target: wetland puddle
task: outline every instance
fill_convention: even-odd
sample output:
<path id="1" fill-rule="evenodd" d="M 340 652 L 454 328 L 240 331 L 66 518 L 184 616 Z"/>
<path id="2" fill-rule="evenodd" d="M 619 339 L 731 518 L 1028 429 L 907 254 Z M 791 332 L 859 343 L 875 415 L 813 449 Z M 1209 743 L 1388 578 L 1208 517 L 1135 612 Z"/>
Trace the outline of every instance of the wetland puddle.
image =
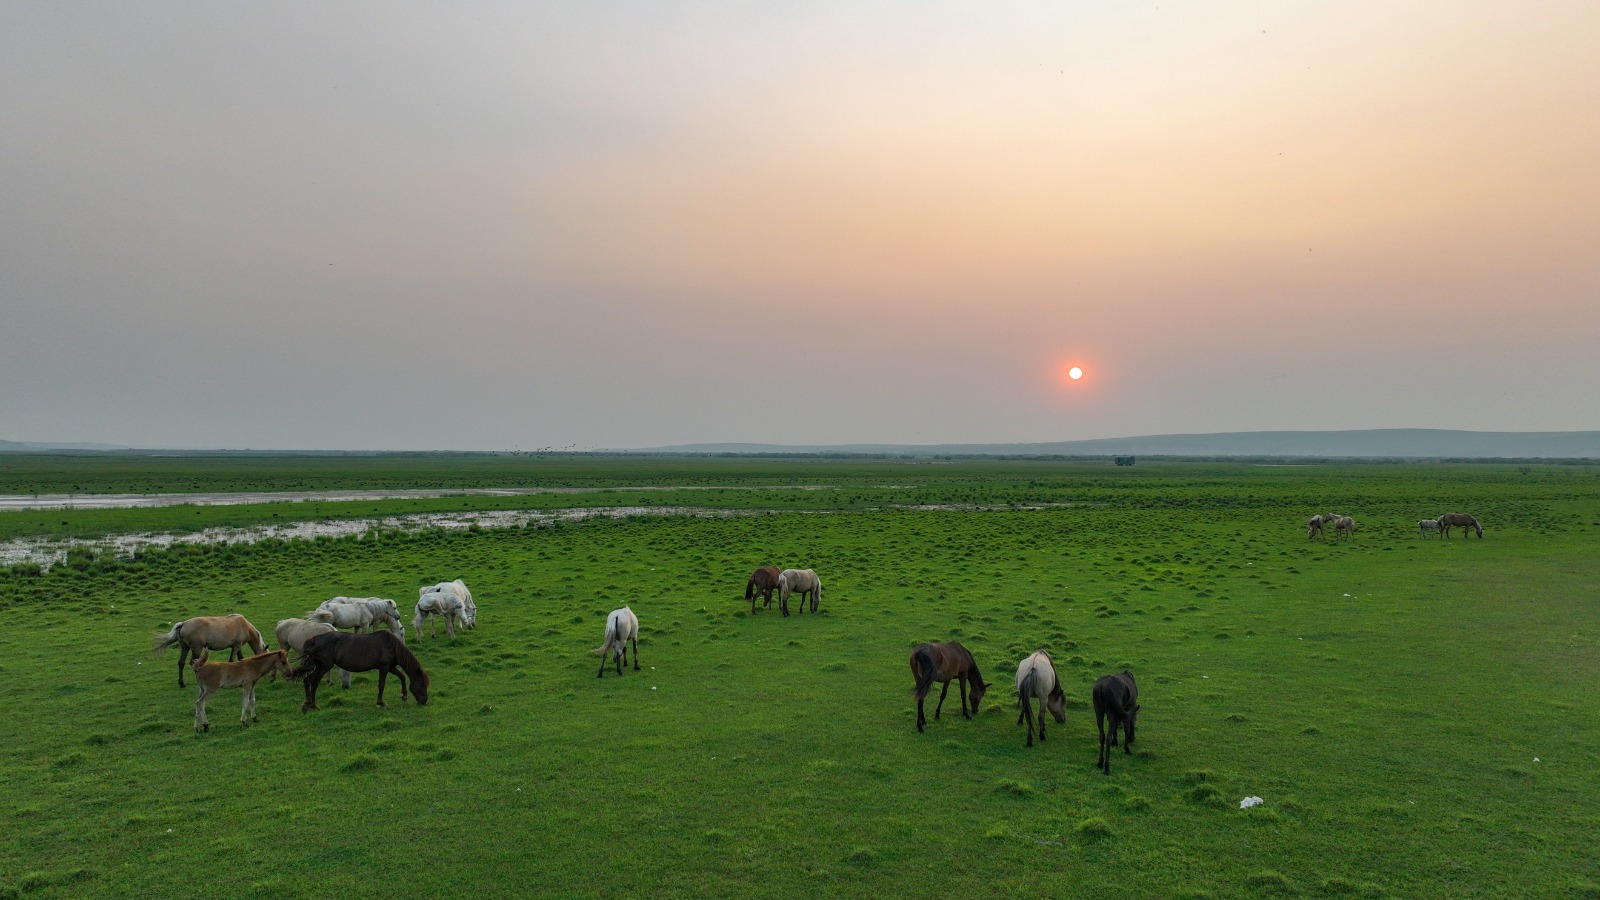
<path id="1" fill-rule="evenodd" d="M 832 490 L 832 485 L 793 485 L 730 487 L 718 485 L 680 485 L 672 486 L 543 487 L 523 488 L 357 490 L 289 492 L 218 492 L 204 493 L 0 495 L 0 511 L 34 510 L 150 508 L 182 505 L 231 505 L 278 502 L 383 500 L 392 499 L 426 499 L 457 496 L 502 496 L 595 493 L 606 491 L 629 492 L 714 490 Z"/>
<path id="2" fill-rule="evenodd" d="M 368 518 L 291 522 L 244 527 L 216 527 L 188 533 L 130 533 L 90 539 L 20 538 L 0 543 L 0 566 L 31 562 L 47 568 L 64 561 L 70 548 L 85 547 L 98 555 L 107 551 L 120 558 L 128 558 L 146 548 L 166 548 L 176 544 L 231 544 L 252 543 L 268 539 L 286 540 L 362 535 L 374 530 L 412 533 L 431 529 L 510 528 L 578 521 L 595 518 L 623 518 L 637 515 L 727 517 L 766 514 L 767 510 L 666 507 L 619 506 L 545 510 L 497 510 L 427 513 Z"/>

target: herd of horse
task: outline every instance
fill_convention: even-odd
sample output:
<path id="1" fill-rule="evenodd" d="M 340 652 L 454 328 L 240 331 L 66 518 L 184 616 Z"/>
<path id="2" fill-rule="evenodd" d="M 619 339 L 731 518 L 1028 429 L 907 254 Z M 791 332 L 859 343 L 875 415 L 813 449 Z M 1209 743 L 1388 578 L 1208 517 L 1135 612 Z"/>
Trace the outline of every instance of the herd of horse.
<path id="1" fill-rule="evenodd" d="M 914 682 L 912 693 L 917 703 L 916 730 L 923 733 L 927 723 L 923 704 L 935 682 L 943 684 L 933 717 L 939 720 L 951 681 L 956 681 L 964 719 L 976 714 L 988 688 L 971 652 L 957 641 L 920 643 L 911 653 L 909 662 Z M 1041 648 L 1018 663 L 1015 683 L 1020 711 L 1017 723 L 1027 726 L 1026 746 L 1033 747 L 1035 727 L 1040 741 L 1045 740 L 1046 711 L 1059 723 L 1065 723 L 1067 699 L 1049 652 Z M 1094 683 L 1091 696 L 1100 743 L 1096 767 L 1110 775 L 1110 748 L 1118 747 L 1118 730 L 1122 731 L 1124 753 L 1131 754 L 1139 703 L 1133 672 L 1127 670 L 1103 676 Z M 1035 700 L 1038 704 L 1037 718 L 1032 710 Z"/>
<path id="2" fill-rule="evenodd" d="M 210 731 L 205 708 L 211 696 L 225 687 L 242 689 L 241 724 L 256 721 L 255 687 L 263 678 L 304 680 L 305 698 L 301 711 L 316 709 L 316 692 L 324 676 L 334 668 L 341 669 L 343 686 L 350 687 L 350 672 L 378 670 L 378 706 L 383 707 L 388 674 L 399 679 L 402 701 L 411 695 L 420 706 L 427 703 L 429 677 L 407 644 L 397 604 L 393 599 L 334 597 L 302 617 L 280 620 L 273 632 L 280 649 L 268 651 L 261 633 L 241 614 L 193 617 L 176 623 L 169 632 L 155 636 L 154 651 L 179 646 L 178 685 L 185 688 L 185 660 L 192 656 L 190 666 L 201 689 L 195 705 L 195 731 Z M 459 579 L 421 588 L 413 623 L 418 639 L 424 637 L 423 625 L 436 617 L 445 619 L 448 636 L 454 638 L 458 626 L 464 630 L 475 629 L 477 608 L 466 585 Z M 211 661 L 209 653 L 229 649 L 228 661 Z M 298 664 L 290 668 L 287 652 L 299 653 Z M 253 655 L 246 657 L 243 648 L 248 646 Z"/>
<path id="3" fill-rule="evenodd" d="M 1418 520 L 1417 525 L 1421 538 L 1426 539 L 1441 535 L 1448 540 L 1452 528 L 1461 528 L 1464 536 L 1469 537 L 1475 532 L 1480 540 L 1483 536 L 1483 527 L 1473 515 L 1461 513 L 1447 513 L 1432 519 Z M 1317 514 L 1306 521 L 1308 540 L 1320 537 L 1327 538 L 1330 531 L 1336 539 L 1348 539 L 1354 536 L 1355 522 L 1351 517 L 1334 514 Z"/>

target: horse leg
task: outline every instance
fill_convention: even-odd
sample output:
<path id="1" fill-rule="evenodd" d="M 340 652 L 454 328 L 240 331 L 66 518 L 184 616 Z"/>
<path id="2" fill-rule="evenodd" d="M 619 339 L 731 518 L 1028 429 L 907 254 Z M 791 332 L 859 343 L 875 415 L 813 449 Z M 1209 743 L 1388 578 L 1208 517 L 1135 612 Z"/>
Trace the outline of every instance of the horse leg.
<path id="1" fill-rule="evenodd" d="M 242 688 L 241 724 L 246 727 L 250 724 L 251 718 L 251 711 L 254 686 L 250 685 Z"/>
<path id="2" fill-rule="evenodd" d="M 330 667 L 319 664 L 313 673 L 305 678 L 305 699 L 302 705 L 302 712 L 318 708 L 316 704 L 316 690 L 322 679 Z"/>
<path id="3" fill-rule="evenodd" d="M 917 729 L 919 733 L 923 732 L 926 723 L 926 719 L 924 711 L 924 704 L 925 694 L 917 697 Z"/>
<path id="4" fill-rule="evenodd" d="M 194 727 L 196 732 L 209 731 L 209 726 L 205 709 L 208 696 L 208 692 L 204 683 L 202 682 L 197 700 L 195 704 L 195 723 Z"/>
<path id="5" fill-rule="evenodd" d="M 603 678 L 604 670 L 606 666 L 605 657 L 606 659 L 606 653 L 602 652 L 602 658 L 597 676 L 599 678 Z"/>
<path id="6" fill-rule="evenodd" d="M 1123 748 L 1126 755 L 1131 755 L 1131 747 L 1133 724 L 1131 718 L 1123 720 L 1124 739 L 1123 742 Z"/>
<path id="7" fill-rule="evenodd" d="M 958 676 L 958 693 L 962 707 L 962 714 L 964 718 L 970 719 L 967 702 L 968 694 L 968 690 L 967 679 L 963 676 Z"/>
<path id="8" fill-rule="evenodd" d="M 1106 775 L 1110 775 L 1109 766 L 1109 754 L 1106 742 L 1105 724 L 1103 711 L 1096 709 L 1096 721 L 1098 736 L 1098 751 L 1096 767 L 1102 769 Z"/>
<path id="9" fill-rule="evenodd" d="M 950 682 L 947 679 L 942 686 L 940 698 L 936 706 L 935 720 L 941 717 L 943 703 L 947 694 Z"/>
<path id="10" fill-rule="evenodd" d="M 623 673 L 622 662 L 626 652 L 626 646 L 624 642 L 619 641 L 616 652 L 613 654 L 616 665 L 616 671 L 619 676 Z"/>
<path id="11" fill-rule="evenodd" d="M 229 661 L 232 662 L 242 658 L 242 653 L 240 649 L 241 644 L 235 643 L 230 646 Z"/>
<path id="12" fill-rule="evenodd" d="M 381 708 L 385 706 L 384 697 L 384 693 L 388 671 L 386 668 L 380 667 L 378 670 L 378 689 L 377 706 Z"/>
<path id="13" fill-rule="evenodd" d="M 633 651 L 633 660 L 634 664 L 633 667 L 635 671 L 640 671 L 640 666 L 637 657 L 637 648 L 636 637 L 630 639 Z"/>
<path id="14" fill-rule="evenodd" d="M 180 643 L 180 654 L 178 660 L 178 681 L 180 688 L 185 687 L 184 674 L 185 663 L 186 659 L 189 654 L 189 647 L 185 643 Z"/>

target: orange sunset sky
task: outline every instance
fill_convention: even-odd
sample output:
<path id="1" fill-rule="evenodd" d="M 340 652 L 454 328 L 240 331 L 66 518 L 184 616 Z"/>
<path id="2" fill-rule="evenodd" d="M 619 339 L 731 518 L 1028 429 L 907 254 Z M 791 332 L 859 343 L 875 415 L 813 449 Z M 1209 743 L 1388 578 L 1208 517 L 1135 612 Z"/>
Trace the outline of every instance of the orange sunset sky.
<path id="1" fill-rule="evenodd" d="M 0 439 L 191 447 L 434 449 L 639 447 L 696 442 L 843 443 L 1027 442 L 1182 432 L 1413 427 L 1548 431 L 1598 428 L 1600 304 L 1600 7 L 1592 3 L 1354 3 L 298 4 L 0 5 L 0 211 Z"/>

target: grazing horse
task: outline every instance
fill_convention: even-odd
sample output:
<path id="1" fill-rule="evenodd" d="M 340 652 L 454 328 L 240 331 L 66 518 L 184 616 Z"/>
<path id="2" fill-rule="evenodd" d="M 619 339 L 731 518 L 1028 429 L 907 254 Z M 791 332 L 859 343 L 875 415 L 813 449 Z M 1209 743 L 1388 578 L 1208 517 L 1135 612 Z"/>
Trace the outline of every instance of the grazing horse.
<path id="1" fill-rule="evenodd" d="M 209 650 L 202 649 L 191 663 L 199 686 L 199 695 L 195 705 L 195 732 L 209 731 L 210 724 L 206 714 L 206 706 L 210 697 L 224 688 L 241 688 L 243 693 L 241 723 L 248 726 L 251 721 L 257 721 L 255 685 L 264 677 L 281 675 L 288 677 L 291 673 L 286 650 L 280 649 L 259 654 L 238 662 L 209 662 Z"/>
<path id="2" fill-rule="evenodd" d="M 400 682 L 402 702 L 407 696 L 407 675 L 410 675 L 410 691 L 419 706 L 427 704 L 429 678 L 414 653 L 392 632 L 349 634 L 336 631 L 312 637 L 305 645 L 300 663 L 291 674 L 293 678 L 305 678 L 305 699 L 301 711 L 316 709 L 316 693 L 323 676 L 334 667 L 352 671 L 379 670 L 377 706 L 383 707 L 387 675 L 393 673 Z"/>
<path id="3" fill-rule="evenodd" d="M 1308 531 L 1307 540 L 1312 539 L 1324 535 L 1324 518 L 1320 515 L 1313 515 L 1306 523 Z"/>
<path id="4" fill-rule="evenodd" d="M 801 594 L 801 602 L 798 607 L 799 612 L 805 612 L 805 600 L 809 597 L 810 609 L 813 614 L 817 612 L 822 593 L 822 585 L 816 573 L 810 569 L 786 569 L 778 577 L 778 584 L 780 595 L 780 607 L 784 616 L 789 616 L 788 601 L 792 593 Z"/>
<path id="5" fill-rule="evenodd" d="M 924 701 L 935 681 L 942 683 L 941 695 L 936 706 L 935 719 L 939 719 L 951 679 L 957 681 L 963 716 L 969 719 L 968 707 L 969 695 L 971 713 L 976 714 L 982 698 L 988 686 L 983 680 L 972 655 L 960 642 L 922 643 L 911 653 L 909 663 L 915 682 L 913 694 L 917 702 L 917 731 L 922 732 L 927 722 L 924 710 Z"/>
<path id="6" fill-rule="evenodd" d="M 225 616 L 198 616 L 179 622 L 165 635 L 157 634 L 153 650 L 159 652 L 174 644 L 181 645 L 178 663 L 178 682 L 180 687 L 185 687 L 184 672 L 186 657 L 208 650 L 230 649 L 230 661 L 244 657 L 240 646 L 248 644 L 254 654 L 264 653 L 266 646 L 259 632 L 242 614 L 235 613 Z"/>
<path id="7" fill-rule="evenodd" d="M 762 567 L 754 570 L 747 581 L 745 599 L 750 601 L 752 615 L 755 610 L 755 595 L 760 594 L 764 597 L 763 607 L 771 607 L 773 591 L 780 588 L 779 578 L 781 573 L 777 567 Z"/>
<path id="8" fill-rule="evenodd" d="M 1040 704 L 1037 723 L 1040 742 L 1045 740 L 1045 713 L 1047 709 L 1059 724 L 1065 721 L 1066 698 L 1053 665 L 1053 661 L 1047 651 L 1041 649 L 1036 651 L 1019 664 L 1016 679 L 1016 683 L 1021 711 L 1017 724 L 1028 723 L 1027 746 L 1033 746 L 1033 731 L 1034 725 L 1031 703 L 1036 697 Z"/>
<path id="9" fill-rule="evenodd" d="M 395 600 L 384 598 L 361 598 L 335 597 L 323 602 L 318 609 L 306 614 L 305 619 L 329 623 L 340 629 L 351 628 L 353 632 L 372 631 L 382 624 L 404 641 L 404 630 Z"/>
<path id="10" fill-rule="evenodd" d="M 1331 523 L 1335 530 L 1336 536 L 1340 539 L 1348 539 L 1353 537 L 1353 532 L 1355 525 L 1353 518 L 1346 516 L 1336 516 Z"/>
<path id="11" fill-rule="evenodd" d="M 637 656 L 637 639 L 639 624 L 637 617 L 630 608 L 625 606 L 610 613 L 607 620 L 603 645 L 591 652 L 601 655 L 602 659 L 597 677 L 603 677 L 608 655 L 616 660 L 617 675 L 621 676 L 623 663 L 626 661 L 627 645 L 631 641 L 633 652 L 633 667 L 637 672 L 640 668 Z"/>
<path id="12" fill-rule="evenodd" d="M 1425 539 L 1438 536 L 1440 525 L 1438 519 L 1424 519 L 1417 522 L 1421 537 Z"/>
<path id="13" fill-rule="evenodd" d="M 465 627 L 469 630 L 475 629 L 476 619 L 476 607 L 470 591 L 461 579 L 457 579 L 451 582 L 444 582 L 420 589 L 419 600 L 428 593 L 441 592 L 452 592 L 461 599 L 464 613 L 463 618 Z"/>
<path id="14" fill-rule="evenodd" d="M 414 625 L 418 640 L 422 639 L 425 621 L 427 623 L 429 636 L 433 633 L 433 617 L 442 617 L 446 623 L 448 636 L 453 639 L 456 634 L 457 622 L 465 629 L 468 618 L 465 605 L 457 593 L 446 591 L 423 592 L 415 608 Z"/>
<path id="15" fill-rule="evenodd" d="M 1099 739 L 1099 755 L 1096 766 L 1110 776 L 1110 748 L 1117 746 L 1117 731 L 1119 724 L 1124 730 L 1123 750 L 1127 754 L 1131 754 L 1131 744 L 1134 740 L 1136 720 L 1140 706 L 1137 701 L 1138 694 L 1133 674 L 1125 668 L 1124 672 L 1102 676 L 1093 686 L 1092 696 Z M 1110 725 L 1108 742 L 1107 718 Z"/>
<path id="16" fill-rule="evenodd" d="M 1483 538 L 1483 528 L 1476 518 L 1470 514 L 1449 513 L 1440 516 L 1437 521 L 1446 539 L 1448 539 L 1452 527 L 1461 527 L 1465 536 L 1470 537 L 1471 530 L 1475 530 L 1479 539 Z"/>
<path id="17" fill-rule="evenodd" d="M 318 634 L 334 632 L 338 630 L 331 623 L 297 618 L 279 620 L 275 628 L 275 637 L 281 648 L 303 654 L 305 643 Z M 350 688 L 350 672 L 346 670 L 341 672 L 343 688 Z"/>

